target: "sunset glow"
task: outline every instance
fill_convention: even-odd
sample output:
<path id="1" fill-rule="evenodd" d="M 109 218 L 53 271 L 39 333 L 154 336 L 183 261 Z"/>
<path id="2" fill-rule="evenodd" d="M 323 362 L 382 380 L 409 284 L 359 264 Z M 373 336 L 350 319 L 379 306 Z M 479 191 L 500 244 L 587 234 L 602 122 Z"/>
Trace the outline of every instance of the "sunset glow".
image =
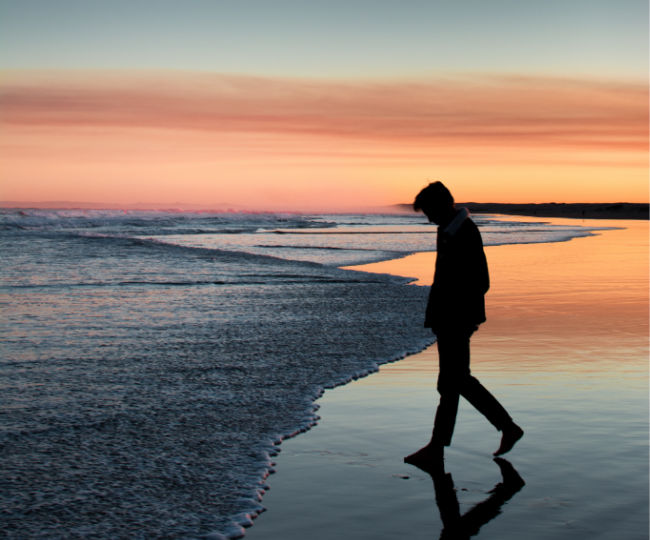
<path id="1" fill-rule="evenodd" d="M 641 70 L 634 76 L 548 74 L 532 67 L 527 72 L 411 70 L 412 76 L 392 75 L 388 65 L 385 74 L 349 76 L 311 76 L 296 70 L 292 76 L 269 73 L 234 75 L 213 70 L 143 69 L 37 69 L 24 60 L 25 69 L 5 69 L 1 77 L 0 201 L 60 201 L 126 204 L 199 205 L 214 209 L 237 208 L 280 210 L 354 209 L 408 202 L 419 188 L 432 179 L 443 179 L 452 187 L 458 200 L 486 202 L 648 202 L 648 86 Z M 5 66 L 22 63 L 6 52 Z M 249 66 L 242 60 L 242 74 Z"/>

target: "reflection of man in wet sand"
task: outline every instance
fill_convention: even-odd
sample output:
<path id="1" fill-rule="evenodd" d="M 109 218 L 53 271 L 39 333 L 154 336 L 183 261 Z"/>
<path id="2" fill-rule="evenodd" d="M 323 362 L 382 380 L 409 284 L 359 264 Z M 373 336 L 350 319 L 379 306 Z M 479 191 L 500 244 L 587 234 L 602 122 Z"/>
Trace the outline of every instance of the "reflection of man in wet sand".
<path id="1" fill-rule="evenodd" d="M 445 473 L 443 458 L 439 458 L 436 462 L 432 463 L 425 470 L 433 479 L 436 500 L 443 526 L 440 540 L 464 540 L 478 534 L 481 527 L 493 519 L 501 513 L 501 507 L 526 484 L 511 464 L 503 458 L 494 458 L 501 471 L 503 481 L 499 483 L 489 492 L 490 496 L 483 501 L 475 505 L 462 516 L 451 473 Z"/>
<path id="2" fill-rule="evenodd" d="M 431 328 L 436 335 L 439 355 L 439 373 L 437 387 L 440 397 L 431 440 L 427 445 L 404 459 L 407 463 L 418 464 L 441 456 L 445 446 L 450 446 L 461 394 L 502 433 L 501 445 L 493 455 L 501 455 L 509 451 L 523 435 L 523 430 L 515 424 L 505 409 L 496 399 L 470 372 L 470 337 L 486 319 L 484 297 L 489 287 L 489 275 L 480 233 L 465 208 L 456 209 L 452 195 L 441 182 L 435 182 L 423 189 L 416 197 L 413 206 L 416 211 L 422 210 L 430 222 L 438 224 L 437 251 L 434 280 L 431 288 L 426 311 L 425 326 Z"/>

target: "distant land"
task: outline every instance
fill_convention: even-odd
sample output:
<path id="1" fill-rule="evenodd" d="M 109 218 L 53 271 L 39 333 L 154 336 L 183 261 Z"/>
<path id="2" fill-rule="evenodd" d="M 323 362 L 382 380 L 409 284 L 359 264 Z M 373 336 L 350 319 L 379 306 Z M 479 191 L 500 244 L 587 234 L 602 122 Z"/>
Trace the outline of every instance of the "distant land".
<path id="1" fill-rule="evenodd" d="M 649 203 L 525 203 L 487 203 L 467 202 L 456 205 L 468 208 L 473 214 L 500 214 L 545 217 L 554 217 L 596 219 L 632 219 L 649 220 Z M 61 201 L 29 202 L 13 201 L 0 201 L 0 208 L 29 209 L 108 210 L 144 210 L 202 212 L 237 212 L 260 211 L 245 208 L 240 205 L 222 204 L 160 203 L 138 203 L 128 204 Z M 366 209 L 368 213 L 383 212 L 412 212 L 411 204 L 397 204 L 380 208 Z M 310 213 L 322 213 L 311 211 L 304 211 Z M 279 210 L 268 210 L 273 213 Z"/>
<path id="2" fill-rule="evenodd" d="M 481 203 L 469 202 L 467 203 L 457 203 L 457 206 L 467 208 L 471 213 L 480 214 L 499 214 L 548 217 L 580 218 L 589 219 L 634 219 L 649 220 L 649 203 L 530 203 L 526 204 L 508 203 Z M 407 210 L 411 209 L 411 204 L 399 204 L 400 208 Z"/>

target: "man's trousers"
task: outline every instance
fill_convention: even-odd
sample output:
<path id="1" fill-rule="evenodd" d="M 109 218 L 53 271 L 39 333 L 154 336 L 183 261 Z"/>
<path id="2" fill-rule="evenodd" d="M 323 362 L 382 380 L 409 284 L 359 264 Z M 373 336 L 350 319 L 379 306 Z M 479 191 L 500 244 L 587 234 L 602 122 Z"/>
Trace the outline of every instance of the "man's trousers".
<path id="1" fill-rule="evenodd" d="M 437 388 L 440 395 L 440 399 L 435 418 L 432 440 L 435 444 L 450 446 L 454 429 L 459 403 L 459 397 L 462 396 L 491 422 L 497 430 L 501 430 L 511 424 L 512 420 L 508 413 L 492 394 L 470 373 L 470 337 L 474 331 L 462 332 L 441 332 L 437 337 L 437 343 L 439 355 L 439 372 Z"/>

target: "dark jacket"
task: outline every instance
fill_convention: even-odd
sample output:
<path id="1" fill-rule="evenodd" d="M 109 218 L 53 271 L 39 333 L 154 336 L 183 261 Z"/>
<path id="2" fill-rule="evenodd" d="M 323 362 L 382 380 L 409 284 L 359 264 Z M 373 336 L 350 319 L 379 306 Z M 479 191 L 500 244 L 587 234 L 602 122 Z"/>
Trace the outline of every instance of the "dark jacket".
<path id="1" fill-rule="evenodd" d="M 436 334 L 447 331 L 458 331 L 473 330 L 486 320 L 484 296 L 489 288 L 489 275 L 480 232 L 465 209 L 460 209 L 453 221 L 444 227 L 438 227 L 437 252 L 434 281 L 431 287 L 426 311 L 425 326 L 431 328 Z"/>

